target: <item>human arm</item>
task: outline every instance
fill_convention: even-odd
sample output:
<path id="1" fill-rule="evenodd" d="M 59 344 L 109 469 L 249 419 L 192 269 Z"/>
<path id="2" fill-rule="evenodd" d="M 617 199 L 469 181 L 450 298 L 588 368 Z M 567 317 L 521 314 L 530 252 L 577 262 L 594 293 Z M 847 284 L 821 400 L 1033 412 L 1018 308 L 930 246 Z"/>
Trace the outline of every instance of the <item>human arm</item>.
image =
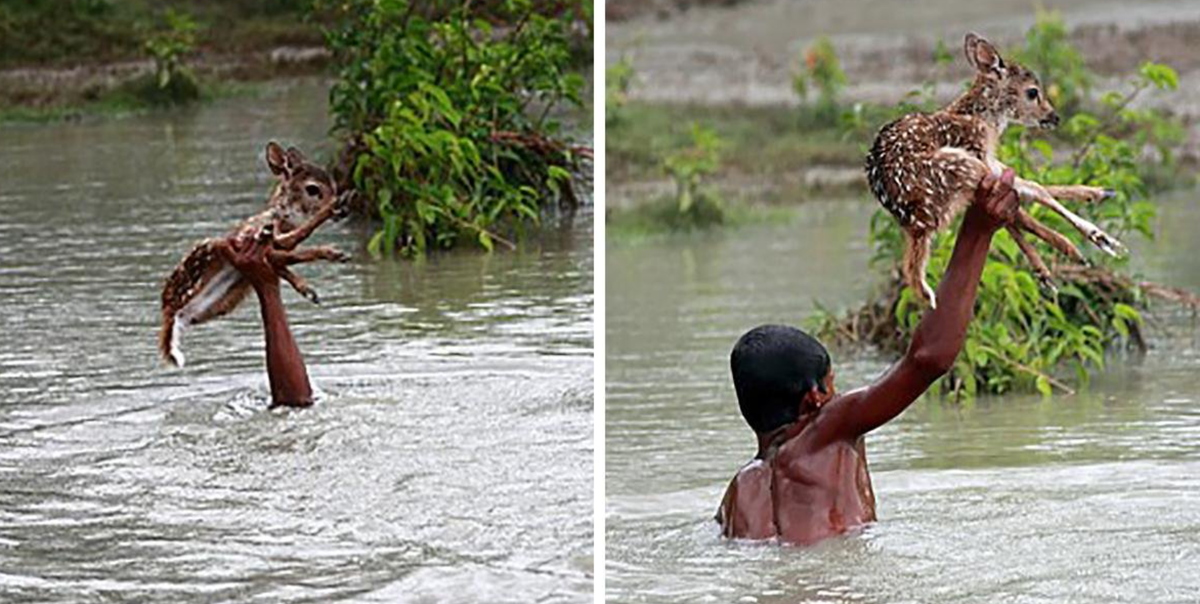
<path id="1" fill-rule="evenodd" d="M 906 354 L 871 385 L 835 399 L 825 406 L 817 423 L 824 442 L 839 438 L 855 438 L 884 424 L 900 414 L 939 378 L 950 370 L 963 345 L 968 325 L 972 318 L 978 286 L 993 234 L 1011 221 L 1020 205 L 1012 187 L 1014 174 L 1007 169 L 999 179 L 990 176 L 981 183 L 975 194 L 975 201 L 967 211 L 948 266 L 937 290 L 938 307 L 928 312 L 919 323 Z"/>
<path id="2" fill-rule="evenodd" d="M 265 338 L 265 349 L 267 370 L 273 405 L 292 406 L 307 406 L 312 404 L 312 391 L 304 361 L 290 329 L 281 295 L 277 265 L 282 266 L 278 252 L 272 249 L 270 237 L 244 238 L 235 235 L 221 243 L 219 247 L 226 258 L 254 288 L 259 300 Z"/>

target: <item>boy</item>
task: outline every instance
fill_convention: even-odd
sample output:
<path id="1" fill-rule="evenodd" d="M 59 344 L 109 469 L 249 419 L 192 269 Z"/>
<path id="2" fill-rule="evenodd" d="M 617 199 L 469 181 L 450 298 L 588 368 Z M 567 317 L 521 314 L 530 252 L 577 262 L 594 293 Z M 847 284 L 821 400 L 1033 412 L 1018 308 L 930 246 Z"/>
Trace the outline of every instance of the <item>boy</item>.
<path id="1" fill-rule="evenodd" d="M 998 179 L 989 175 L 980 185 L 965 218 L 948 267 L 937 290 L 938 307 L 924 316 L 905 355 L 871 385 L 839 395 L 834 390 L 834 375 L 828 353 L 817 340 L 795 328 L 771 325 L 755 328 L 738 339 L 730 360 L 740 411 L 758 437 L 758 454 L 732 479 L 716 516 L 725 537 L 752 539 L 778 538 L 783 542 L 807 545 L 875 521 L 875 500 L 867 467 L 863 435 L 896 417 L 951 368 L 962 347 L 992 235 L 1011 221 L 1019 205 L 1010 169 Z"/>

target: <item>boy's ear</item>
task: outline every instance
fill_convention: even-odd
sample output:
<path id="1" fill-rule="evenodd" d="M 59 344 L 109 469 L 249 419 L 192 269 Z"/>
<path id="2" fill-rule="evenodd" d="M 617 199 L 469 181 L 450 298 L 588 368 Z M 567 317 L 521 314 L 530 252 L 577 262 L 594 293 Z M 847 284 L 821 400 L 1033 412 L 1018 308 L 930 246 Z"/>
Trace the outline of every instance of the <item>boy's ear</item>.
<path id="1" fill-rule="evenodd" d="M 276 175 L 285 175 L 291 173 L 288 164 L 285 152 L 281 146 L 272 140 L 267 144 L 266 151 L 266 159 L 271 172 Z"/>
<path id="2" fill-rule="evenodd" d="M 804 394 L 802 401 L 802 409 L 816 409 L 821 407 L 830 397 L 823 391 L 823 387 L 815 384 Z"/>
<path id="3" fill-rule="evenodd" d="M 969 63 L 980 73 L 993 77 L 1003 77 L 1006 73 L 1006 67 L 1003 60 L 998 51 L 991 43 L 974 32 L 970 32 L 964 37 L 964 52 Z"/>

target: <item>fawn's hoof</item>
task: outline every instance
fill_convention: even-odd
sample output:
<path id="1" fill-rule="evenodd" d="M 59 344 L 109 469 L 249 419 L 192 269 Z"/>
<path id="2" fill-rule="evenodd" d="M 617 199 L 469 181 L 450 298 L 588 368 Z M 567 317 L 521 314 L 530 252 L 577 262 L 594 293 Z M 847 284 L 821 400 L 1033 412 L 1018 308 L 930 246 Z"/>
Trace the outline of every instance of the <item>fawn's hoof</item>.
<path id="1" fill-rule="evenodd" d="M 308 289 L 303 292 L 304 297 L 314 304 L 316 305 L 320 305 L 320 299 L 318 293 L 312 289 Z"/>
<path id="2" fill-rule="evenodd" d="M 352 206 L 358 195 L 357 190 L 352 190 L 344 192 L 337 197 L 334 202 L 334 207 L 332 216 L 332 220 L 339 221 L 349 217 Z"/>
<path id="3" fill-rule="evenodd" d="M 1100 201 L 1102 201 L 1114 198 L 1116 195 L 1116 191 L 1113 189 L 1106 188 L 1102 190 L 1100 197 Z"/>
<path id="4" fill-rule="evenodd" d="M 1101 250 L 1113 257 L 1122 257 L 1126 252 L 1126 248 L 1121 242 L 1110 236 L 1102 231 L 1096 231 L 1088 235 L 1088 239 Z"/>
<path id="5" fill-rule="evenodd" d="M 274 228 L 272 224 L 269 223 L 261 227 L 257 235 L 257 239 L 261 242 L 269 240 L 273 238 L 274 234 Z"/>
<path id="6" fill-rule="evenodd" d="M 1038 278 L 1040 288 L 1052 298 L 1057 297 L 1058 293 L 1058 289 L 1052 276 L 1048 275 L 1039 275 Z"/>

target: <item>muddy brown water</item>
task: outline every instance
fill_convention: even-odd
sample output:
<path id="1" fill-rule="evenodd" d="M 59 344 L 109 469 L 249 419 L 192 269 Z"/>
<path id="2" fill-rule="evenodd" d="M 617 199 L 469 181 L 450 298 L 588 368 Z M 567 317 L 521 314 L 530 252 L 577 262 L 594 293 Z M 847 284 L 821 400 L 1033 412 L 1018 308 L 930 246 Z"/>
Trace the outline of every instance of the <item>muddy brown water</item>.
<path id="1" fill-rule="evenodd" d="M 866 437 L 880 520 L 863 531 L 809 549 L 720 540 L 713 514 L 730 477 L 754 455 L 755 439 L 740 417 L 729 375 L 728 354 L 738 335 L 766 321 L 801 324 L 818 301 L 841 308 L 867 296 L 875 278 L 867 269 L 866 231 L 873 201 L 843 200 L 805 204 L 793 223 L 762 225 L 610 245 L 607 250 L 606 471 L 606 591 L 610 602 L 920 602 L 1195 602 L 1200 587 L 1200 333 L 1191 314 L 1164 308 L 1152 331 L 1156 347 L 1143 358 L 1117 353 L 1080 395 L 1044 400 L 1036 396 L 983 397 L 963 407 L 922 399 L 895 421 Z M 1161 198 L 1158 240 L 1132 243 L 1136 269 L 1158 280 L 1200 291 L 1200 208 L 1193 192 Z M 871 355 L 834 354 L 838 388 L 850 389 L 880 374 L 886 361 Z"/>
<path id="2" fill-rule="evenodd" d="M 332 243 L 361 255 L 348 265 L 300 267 L 324 298 L 320 308 L 287 291 L 284 300 L 320 400 L 314 408 L 298 411 L 268 410 L 257 308 L 250 303 L 225 320 L 196 328 L 184 341 L 190 366 L 178 371 L 161 366 L 155 351 L 160 280 L 196 239 L 216 234 L 261 207 L 271 186 L 261 149 L 273 137 L 316 154 L 327 139 L 325 88 L 312 82 L 278 87 L 261 98 L 232 99 L 194 110 L 66 124 L 0 126 L 0 546 L 0 602 L 157 601 L 590 602 L 592 589 L 592 216 L 553 220 L 518 253 L 451 253 L 419 263 L 362 259 L 360 227 L 336 224 L 320 231 L 311 242 Z"/>

